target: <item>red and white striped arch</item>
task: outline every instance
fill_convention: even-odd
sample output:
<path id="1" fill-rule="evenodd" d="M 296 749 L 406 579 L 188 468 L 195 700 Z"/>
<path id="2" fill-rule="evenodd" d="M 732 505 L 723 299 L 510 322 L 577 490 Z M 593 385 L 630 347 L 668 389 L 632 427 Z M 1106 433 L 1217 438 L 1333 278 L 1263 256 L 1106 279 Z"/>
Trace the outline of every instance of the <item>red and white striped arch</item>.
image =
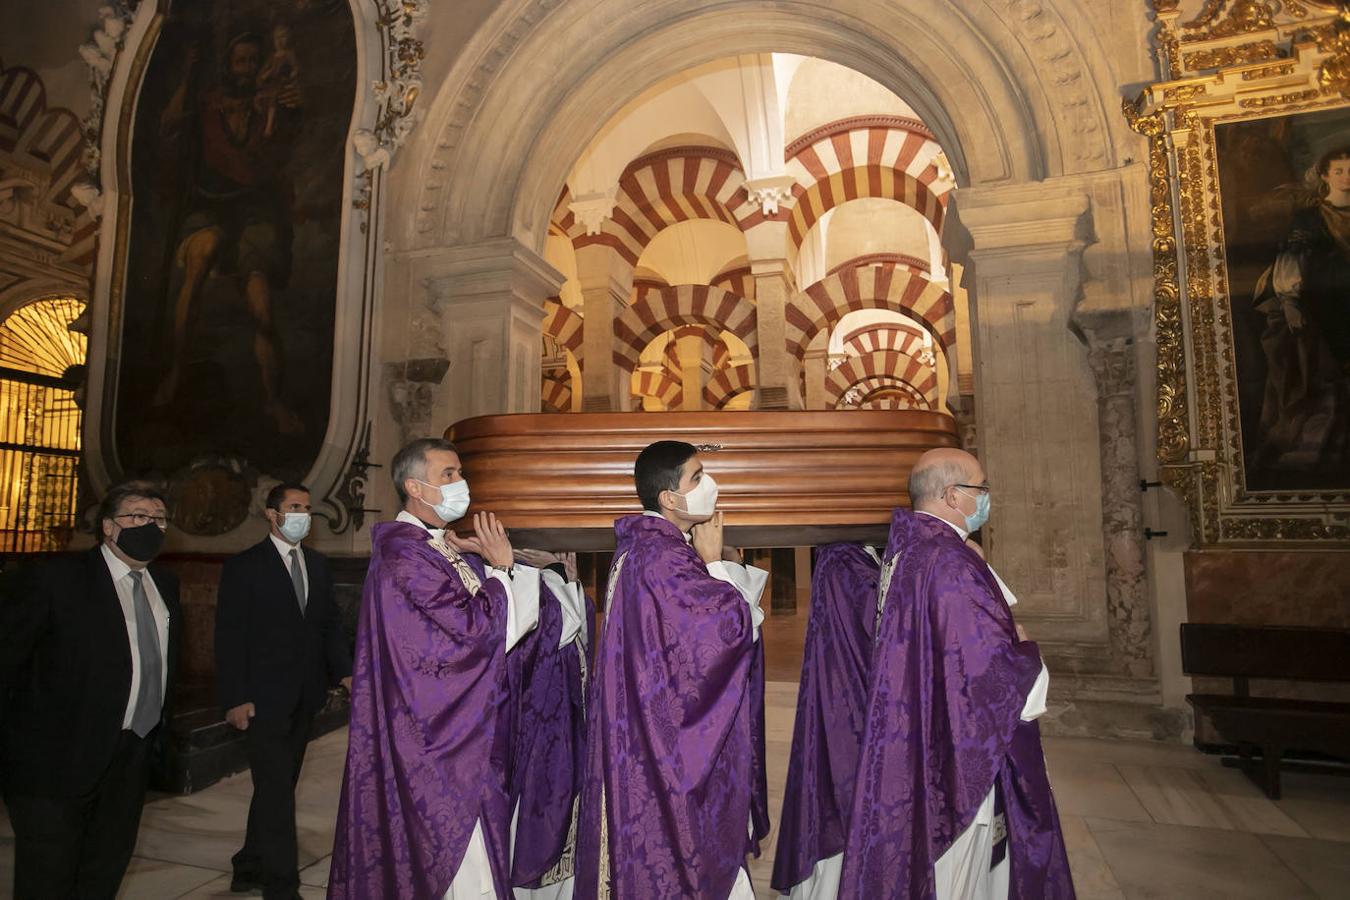
<path id="1" fill-rule="evenodd" d="M 711 279 L 711 284 L 752 300 L 756 299 L 756 284 L 751 269 L 748 265 L 728 269 Z"/>
<path id="2" fill-rule="evenodd" d="M 753 391 L 757 384 L 754 363 L 748 363 L 716 370 L 704 388 L 703 398 L 708 409 L 719 410 L 734 398 L 748 391 Z"/>
<path id="3" fill-rule="evenodd" d="M 572 399 L 571 374 L 564 372 L 560 374 L 544 374 L 541 379 L 541 411 L 546 412 L 572 412 Z"/>
<path id="4" fill-rule="evenodd" d="M 889 379 L 899 383 L 909 385 L 922 399 L 926 408 L 933 409 L 938 407 L 938 384 L 936 372 L 931 364 L 926 364 L 912 357 L 892 351 L 880 351 L 863 355 L 847 357 L 838 368 L 827 373 L 825 386 L 827 397 L 833 406 L 853 387 L 879 379 Z"/>
<path id="5" fill-rule="evenodd" d="M 17 67 L 0 68 L 0 154 L 41 178 L 41 203 L 58 208 L 52 211 L 62 216 L 70 216 L 69 190 L 82 172 L 83 136 L 78 118 L 69 110 L 62 108 L 48 108 L 45 87 L 40 77 L 32 69 Z M 75 213 L 69 246 L 61 254 L 62 261 L 83 265 L 92 264 L 96 253 L 96 242 L 99 225 L 85 209 Z"/>
<path id="6" fill-rule="evenodd" d="M 906 409 L 929 409 L 926 401 L 912 386 L 889 377 L 876 376 L 865 380 L 854 386 L 857 392 L 846 395 L 835 405 L 835 409 L 885 409 L 889 410 Z"/>
<path id="7" fill-rule="evenodd" d="M 679 409 L 682 405 L 683 388 L 681 380 L 668 370 L 644 369 L 633 371 L 630 382 L 631 393 L 638 397 L 651 397 L 659 400 L 666 410 Z"/>
<path id="8" fill-rule="evenodd" d="M 717 148 L 701 147 L 675 147 L 649 154 L 630 163 L 620 178 L 612 215 L 603 222 L 600 234 L 586 234 L 586 228 L 569 209 L 556 219 L 578 248 L 592 244 L 612 245 L 628 262 L 635 264 L 645 248 L 659 232 L 679 222 L 698 219 L 721 221 L 742 230 L 754 222 L 760 207 L 750 201 L 744 186 L 745 178 L 735 153 Z"/>
<path id="9" fill-rule="evenodd" d="M 826 124 L 794 140 L 786 149 L 787 171 L 797 180 L 789 229 L 795 244 L 799 246 L 806 232 L 827 211 L 847 201 L 864 197 L 881 197 L 906 203 L 925 217 L 939 234 L 947 199 L 955 185 L 938 167 L 935 160 L 942 149 L 931 132 L 918 120 L 896 116 L 857 116 Z"/>
<path id="10" fill-rule="evenodd" d="M 787 346 L 792 357 L 802 359 L 810 342 L 821 330 L 832 328 L 849 312 L 865 309 L 882 309 L 903 313 L 915 319 L 928 330 L 950 358 L 955 342 L 955 309 L 950 294 L 925 278 L 903 269 L 882 265 L 843 270 L 825 278 L 793 296 L 785 308 Z"/>
<path id="11" fill-rule="evenodd" d="M 799 249 L 806 234 L 826 212 L 849 201 L 862 198 L 877 198 L 894 200 L 914 209 L 928 221 L 937 234 L 941 234 L 945 213 L 944 206 L 928 187 L 905 172 L 880 166 L 869 165 L 848 169 L 816 182 L 798 197 L 788 220 L 789 238 Z"/>
<path id="12" fill-rule="evenodd" d="M 830 268 L 826 275 L 831 275 L 848 268 L 855 268 L 870 265 L 888 265 L 903 268 L 925 277 L 931 277 L 931 266 L 929 261 L 906 254 L 887 252 L 880 252 L 861 255 L 844 261 Z"/>
<path id="13" fill-rule="evenodd" d="M 570 351 L 579 362 L 584 341 L 584 319 L 580 313 L 565 306 L 558 297 L 552 297 L 544 300 L 544 309 L 545 315 L 542 327 L 543 333 L 552 337 L 563 347 Z"/>
<path id="14" fill-rule="evenodd" d="M 897 322 L 871 324 L 854 330 L 841 338 L 844 351 L 850 355 L 860 355 L 882 351 L 893 351 L 918 358 L 924 351 L 926 334 L 917 328 L 907 327 Z"/>
<path id="15" fill-rule="evenodd" d="M 746 343 L 752 354 L 757 352 L 756 316 L 754 304 L 745 298 L 720 288 L 707 285 L 679 285 L 671 287 L 652 287 L 637 291 L 634 303 L 620 314 L 614 323 L 615 345 L 613 360 L 615 364 L 626 371 L 637 370 L 642 350 L 660 334 L 683 325 L 707 325 L 719 330 L 730 331 Z"/>

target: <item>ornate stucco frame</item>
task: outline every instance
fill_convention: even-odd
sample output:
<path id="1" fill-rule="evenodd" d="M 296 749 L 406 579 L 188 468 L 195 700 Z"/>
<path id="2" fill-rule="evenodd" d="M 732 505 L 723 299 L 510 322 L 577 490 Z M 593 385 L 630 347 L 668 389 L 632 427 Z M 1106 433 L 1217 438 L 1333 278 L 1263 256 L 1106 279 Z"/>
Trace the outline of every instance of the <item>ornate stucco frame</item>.
<path id="1" fill-rule="evenodd" d="M 1248 491 L 1245 484 L 1215 140 L 1216 124 L 1350 106 L 1350 17 L 1325 0 L 1207 0 L 1196 19 L 1181 22 L 1178 0 L 1153 0 L 1159 25 L 1156 36 L 1162 80 L 1148 86 L 1123 109 L 1133 128 L 1149 139 L 1148 159 L 1155 287 L 1154 316 L 1158 354 L 1158 457 L 1163 480 L 1181 495 L 1189 510 L 1196 546 L 1302 541 L 1319 545 L 1350 539 L 1350 491 Z"/>
<path id="2" fill-rule="evenodd" d="M 362 524 L 378 292 L 383 279 L 384 177 L 390 157 L 414 125 L 423 47 L 413 34 L 427 12 L 427 0 L 348 0 L 356 27 L 357 85 L 344 169 L 343 210 L 328 430 L 305 479 L 315 493 L 315 510 L 335 535 Z M 121 327 L 132 200 L 129 189 L 131 132 L 140 84 L 171 0 L 143 0 L 138 4 L 120 4 L 115 11 L 121 18 L 106 80 L 94 77 L 103 117 L 89 125 L 93 179 L 99 183 L 103 213 L 93 291 L 94 312 L 90 348 L 91 365 L 85 432 L 85 458 L 92 485 L 100 492 L 121 475 L 113 440 L 121 343 Z"/>

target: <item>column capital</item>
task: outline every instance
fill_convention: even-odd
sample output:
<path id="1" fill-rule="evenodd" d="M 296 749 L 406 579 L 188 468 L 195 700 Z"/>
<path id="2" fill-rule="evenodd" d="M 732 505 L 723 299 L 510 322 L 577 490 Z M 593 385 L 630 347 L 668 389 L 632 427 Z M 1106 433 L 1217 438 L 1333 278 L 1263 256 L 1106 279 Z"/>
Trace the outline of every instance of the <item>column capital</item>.
<path id="1" fill-rule="evenodd" d="M 759 204 L 764 215 L 777 215 L 780 205 L 791 205 L 793 187 L 797 180 L 789 174 L 775 174 L 766 176 L 747 179 L 744 184 L 750 200 Z"/>
<path id="2" fill-rule="evenodd" d="M 617 186 L 612 186 L 602 191 L 580 195 L 571 200 L 568 208 L 585 228 L 587 235 L 597 235 L 601 233 L 604 222 L 611 217 L 616 201 Z"/>
<path id="3" fill-rule="evenodd" d="M 415 275 L 425 286 L 434 303 L 461 303 L 493 298 L 507 292 L 522 298 L 541 298 L 557 294 L 566 277 L 548 263 L 544 258 L 514 238 L 501 238 L 474 244 L 420 251 L 411 260 Z"/>
<path id="4" fill-rule="evenodd" d="M 1091 203 L 1083 190 L 1046 185 L 1020 185 L 1015 187 L 962 189 L 954 199 L 953 212 L 959 227 L 969 236 L 968 255 L 977 262 L 1012 256 L 1028 261 L 1028 255 L 1048 258 L 1081 252 L 1092 239 Z"/>

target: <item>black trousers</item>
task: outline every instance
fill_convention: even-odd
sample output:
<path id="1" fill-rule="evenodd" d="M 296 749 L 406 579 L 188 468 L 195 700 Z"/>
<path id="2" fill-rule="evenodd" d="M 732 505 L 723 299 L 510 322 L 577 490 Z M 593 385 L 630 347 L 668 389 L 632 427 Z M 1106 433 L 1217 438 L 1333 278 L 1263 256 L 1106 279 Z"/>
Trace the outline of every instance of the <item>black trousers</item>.
<path id="1" fill-rule="evenodd" d="M 253 781 L 253 793 L 248 814 L 246 838 L 243 847 L 232 859 L 235 873 L 251 876 L 263 885 L 265 898 L 292 898 L 298 889 L 298 852 L 295 818 L 295 790 L 316 712 L 297 707 L 283 723 L 259 725 L 255 719 L 244 733 L 246 753 Z"/>
<path id="2" fill-rule="evenodd" d="M 149 767 L 148 741 L 125 729 L 120 734 L 110 765 L 89 793 L 73 797 L 28 796 L 11 789 L 5 797 L 15 835 L 15 900 L 59 900 L 72 897 L 81 900 L 110 900 L 116 895 L 134 850 L 147 786 Z"/>

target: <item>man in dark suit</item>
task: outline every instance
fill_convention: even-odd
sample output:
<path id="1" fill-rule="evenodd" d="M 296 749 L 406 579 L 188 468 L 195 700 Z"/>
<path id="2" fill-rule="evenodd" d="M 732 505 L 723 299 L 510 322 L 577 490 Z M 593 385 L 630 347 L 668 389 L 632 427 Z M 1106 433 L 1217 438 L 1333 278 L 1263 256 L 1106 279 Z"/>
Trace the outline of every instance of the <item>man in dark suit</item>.
<path id="1" fill-rule="evenodd" d="M 310 492 L 302 483 L 283 483 L 270 490 L 265 505 L 271 533 L 259 543 L 225 562 L 219 587 L 215 640 L 218 697 L 230 724 L 245 733 L 245 746 L 254 786 L 243 848 L 234 856 L 232 890 L 242 892 L 262 887 L 264 898 L 295 898 L 299 886 L 294 793 L 314 719 L 324 705 L 329 685 L 338 682 L 350 688 L 351 658 L 341 627 L 327 557 L 300 544 L 309 531 L 311 512 Z"/>
<path id="2" fill-rule="evenodd" d="M 0 603 L 0 744 L 3 748 L 3 790 L 15 835 L 15 898 L 112 898 L 117 892 L 135 845 L 153 750 L 166 732 L 179 637 L 178 578 L 152 562 L 162 547 L 167 521 L 164 497 L 143 482 L 114 486 L 98 509 L 102 543 L 87 553 L 47 559 L 13 580 Z"/>

